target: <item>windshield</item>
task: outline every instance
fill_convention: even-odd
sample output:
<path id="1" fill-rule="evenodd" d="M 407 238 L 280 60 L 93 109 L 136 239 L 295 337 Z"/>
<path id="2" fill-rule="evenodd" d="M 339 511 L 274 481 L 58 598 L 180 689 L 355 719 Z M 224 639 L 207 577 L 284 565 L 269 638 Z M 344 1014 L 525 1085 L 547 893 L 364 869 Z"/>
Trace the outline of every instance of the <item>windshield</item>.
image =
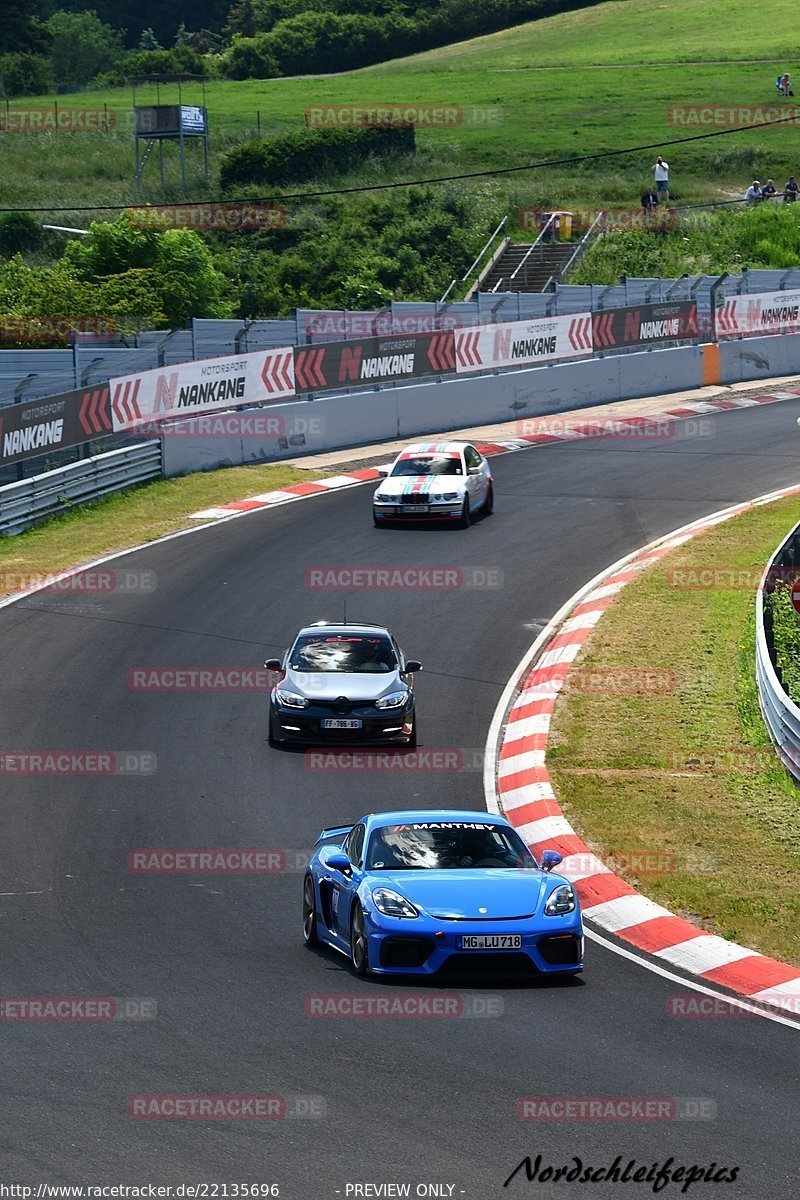
<path id="1" fill-rule="evenodd" d="M 360 637 L 329 635 L 306 635 L 298 639 L 293 648 L 290 660 L 290 668 L 301 671 L 330 672 L 390 673 L 396 669 L 397 663 L 390 641 L 384 637 Z"/>
<path id="2" fill-rule="evenodd" d="M 408 476 L 414 476 L 463 475 L 462 465 L 459 457 L 455 455 L 437 454 L 402 457 L 394 466 L 389 477 Z"/>
<path id="3" fill-rule="evenodd" d="M 535 870 L 537 864 L 517 833 L 507 827 L 466 822 L 426 822 L 385 826 L 374 831 L 370 840 L 367 862 L 367 870 L 498 868 Z"/>

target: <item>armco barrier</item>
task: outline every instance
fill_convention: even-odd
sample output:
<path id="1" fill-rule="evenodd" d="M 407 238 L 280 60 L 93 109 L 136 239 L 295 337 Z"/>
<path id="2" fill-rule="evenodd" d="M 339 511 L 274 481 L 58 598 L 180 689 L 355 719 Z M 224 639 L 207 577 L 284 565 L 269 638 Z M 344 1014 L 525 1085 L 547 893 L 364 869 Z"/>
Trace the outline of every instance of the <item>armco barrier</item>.
<path id="1" fill-rule="evenodd" d="M 800 707 L 794 703 L 782 687 L 773 664 L 767 632 L 764 603 L 770 572 L 784 576 L 786 566 L 797 565 L 800 575 L 800 564 L 797 560 L 799 524 L 793 530 L 773 555 L 766 568 L 759 587 L 756 618 L 756 675 L 761 711 L 779 757 L 788 771 L 800 782 Z"/>
<path id="2" fill-rule="evenodd" d="M 145 481 L 160 477 L 162 473 L 161 444 L 156 440 L 99 455 L 59 469 L 0 488 L 0 536 L 9 536 L 22 532 L 46 517 Z"/>

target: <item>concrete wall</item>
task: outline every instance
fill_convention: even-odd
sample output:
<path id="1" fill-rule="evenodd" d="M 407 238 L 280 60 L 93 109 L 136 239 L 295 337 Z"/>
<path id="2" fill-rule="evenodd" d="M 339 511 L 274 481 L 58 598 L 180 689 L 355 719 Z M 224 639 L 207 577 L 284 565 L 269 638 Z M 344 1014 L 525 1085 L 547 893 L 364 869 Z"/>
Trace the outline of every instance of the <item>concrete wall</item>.
<path id="1" fill-rule="evenodd" d="M 462 377 L 284 404 L 235 414 L 226 419 L 225 433 L 215 433 L 215 418 L 209 418 L 206 434 L 197 434 L 197 420 L 171 423 L 163 433 L 163 455 L 165 475 L 258 461 L 271 461 L 400 438 L 412 438 L 467 426 L 526 419 L 619 400 L 673 392 L 703 386 L 703 348 L 692 346 L 612 356 L 473 377 Z M 800 371 L 800 345 L 796 356 Z M 262 429 L 251 429 L 259 421 Z"/>
<path id="2" fill-rule="evenodd" d="M 730 383 L 800 373 L 800 334 L 776 334 L 776 335 L 719 342 L 721 382 Z"/>

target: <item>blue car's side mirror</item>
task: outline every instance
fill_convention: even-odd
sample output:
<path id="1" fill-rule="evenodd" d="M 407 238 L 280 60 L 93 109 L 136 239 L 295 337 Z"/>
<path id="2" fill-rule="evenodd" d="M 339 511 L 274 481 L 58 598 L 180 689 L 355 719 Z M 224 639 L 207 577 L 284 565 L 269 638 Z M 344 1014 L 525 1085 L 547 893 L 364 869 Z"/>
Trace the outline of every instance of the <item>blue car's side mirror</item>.
<path id="1" fill-rule="evenodd" d="M 544 871 L 549 871 L 558 865 L 563 861 L 563 856 L 558 852 L 551 850 L 545 850 L 541 856 L 541 866 Z"/>
<path id="2" fill-rule="evenodd" d="M 347 854 L 337 847 L 329 847 L 320 851 L 320 861 L 326 869 L 333 870 L 342 873 L 348 873 L 351 869 L 351 865 L 350 860 Z"/>

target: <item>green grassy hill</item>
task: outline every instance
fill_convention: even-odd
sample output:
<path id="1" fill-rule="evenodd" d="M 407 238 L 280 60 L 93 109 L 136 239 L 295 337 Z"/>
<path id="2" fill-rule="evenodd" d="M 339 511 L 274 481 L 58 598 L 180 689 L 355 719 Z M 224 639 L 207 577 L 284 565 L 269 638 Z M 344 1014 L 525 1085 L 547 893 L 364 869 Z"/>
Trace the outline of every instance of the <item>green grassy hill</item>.
<path id="1" fill-rule="evenodd" d="M 418 155 L 412 173 L 421 176 L 516 165 L 534 160 L 667 140 L 698 129 L 676 128 L 667 117 L 670 105 L 774 105 L 777 66 L 793 71 L 795 64 L 784 55 L 796 8 L 787 0 L 729 0 L 725 6 L 698 0 L 615 0 L 353 73 L 327 77 L 208 83 L 207 97 L 212 133 L 212 183 L 207 190 L 196 172 L 191 172 L 193 197 L 218 195 L 217 168 L 220 153 L 255 129 L 258 110 L 264 136 L 302 125 L 306 107 L 319 104 L 393 102 L 455 104 L 464 108 L 465 121 L 455 128 L 418 130 Z M 60 96 L 59 105 L 107 105 L 117 114 L 117 128 L 112 134 L 4 134 L 4 169 L 0 183 L 0 206 L 55 206 L 68 218 L 64 205 L 121 204 L 135 200 L 130 90 Z M 670 149 L 674 193 L 681 203 L 741 193 L 756 174 L 783 182 L 788 173 L 800 172 L 800 128 L 784 124 L 774 129 L 735 134 Z M 577 167 L 551 168 L 507 177 L 498 184 L 509 193 L 509 204 L 636 204 L 655 150 Z M 175 183 L 161 194 L 153 160 L 145 177 L 144 199 L 177 198 Z M 383 181 L 388 177 L 376 170 L 349 182 Z M 409 168 L 397 166 L 395 178 L 408 177 Z M 48 100 L 14 102 L 22 109 Z M 184 102 L 196 102 L 195 93 L 185 92 Z"/>

